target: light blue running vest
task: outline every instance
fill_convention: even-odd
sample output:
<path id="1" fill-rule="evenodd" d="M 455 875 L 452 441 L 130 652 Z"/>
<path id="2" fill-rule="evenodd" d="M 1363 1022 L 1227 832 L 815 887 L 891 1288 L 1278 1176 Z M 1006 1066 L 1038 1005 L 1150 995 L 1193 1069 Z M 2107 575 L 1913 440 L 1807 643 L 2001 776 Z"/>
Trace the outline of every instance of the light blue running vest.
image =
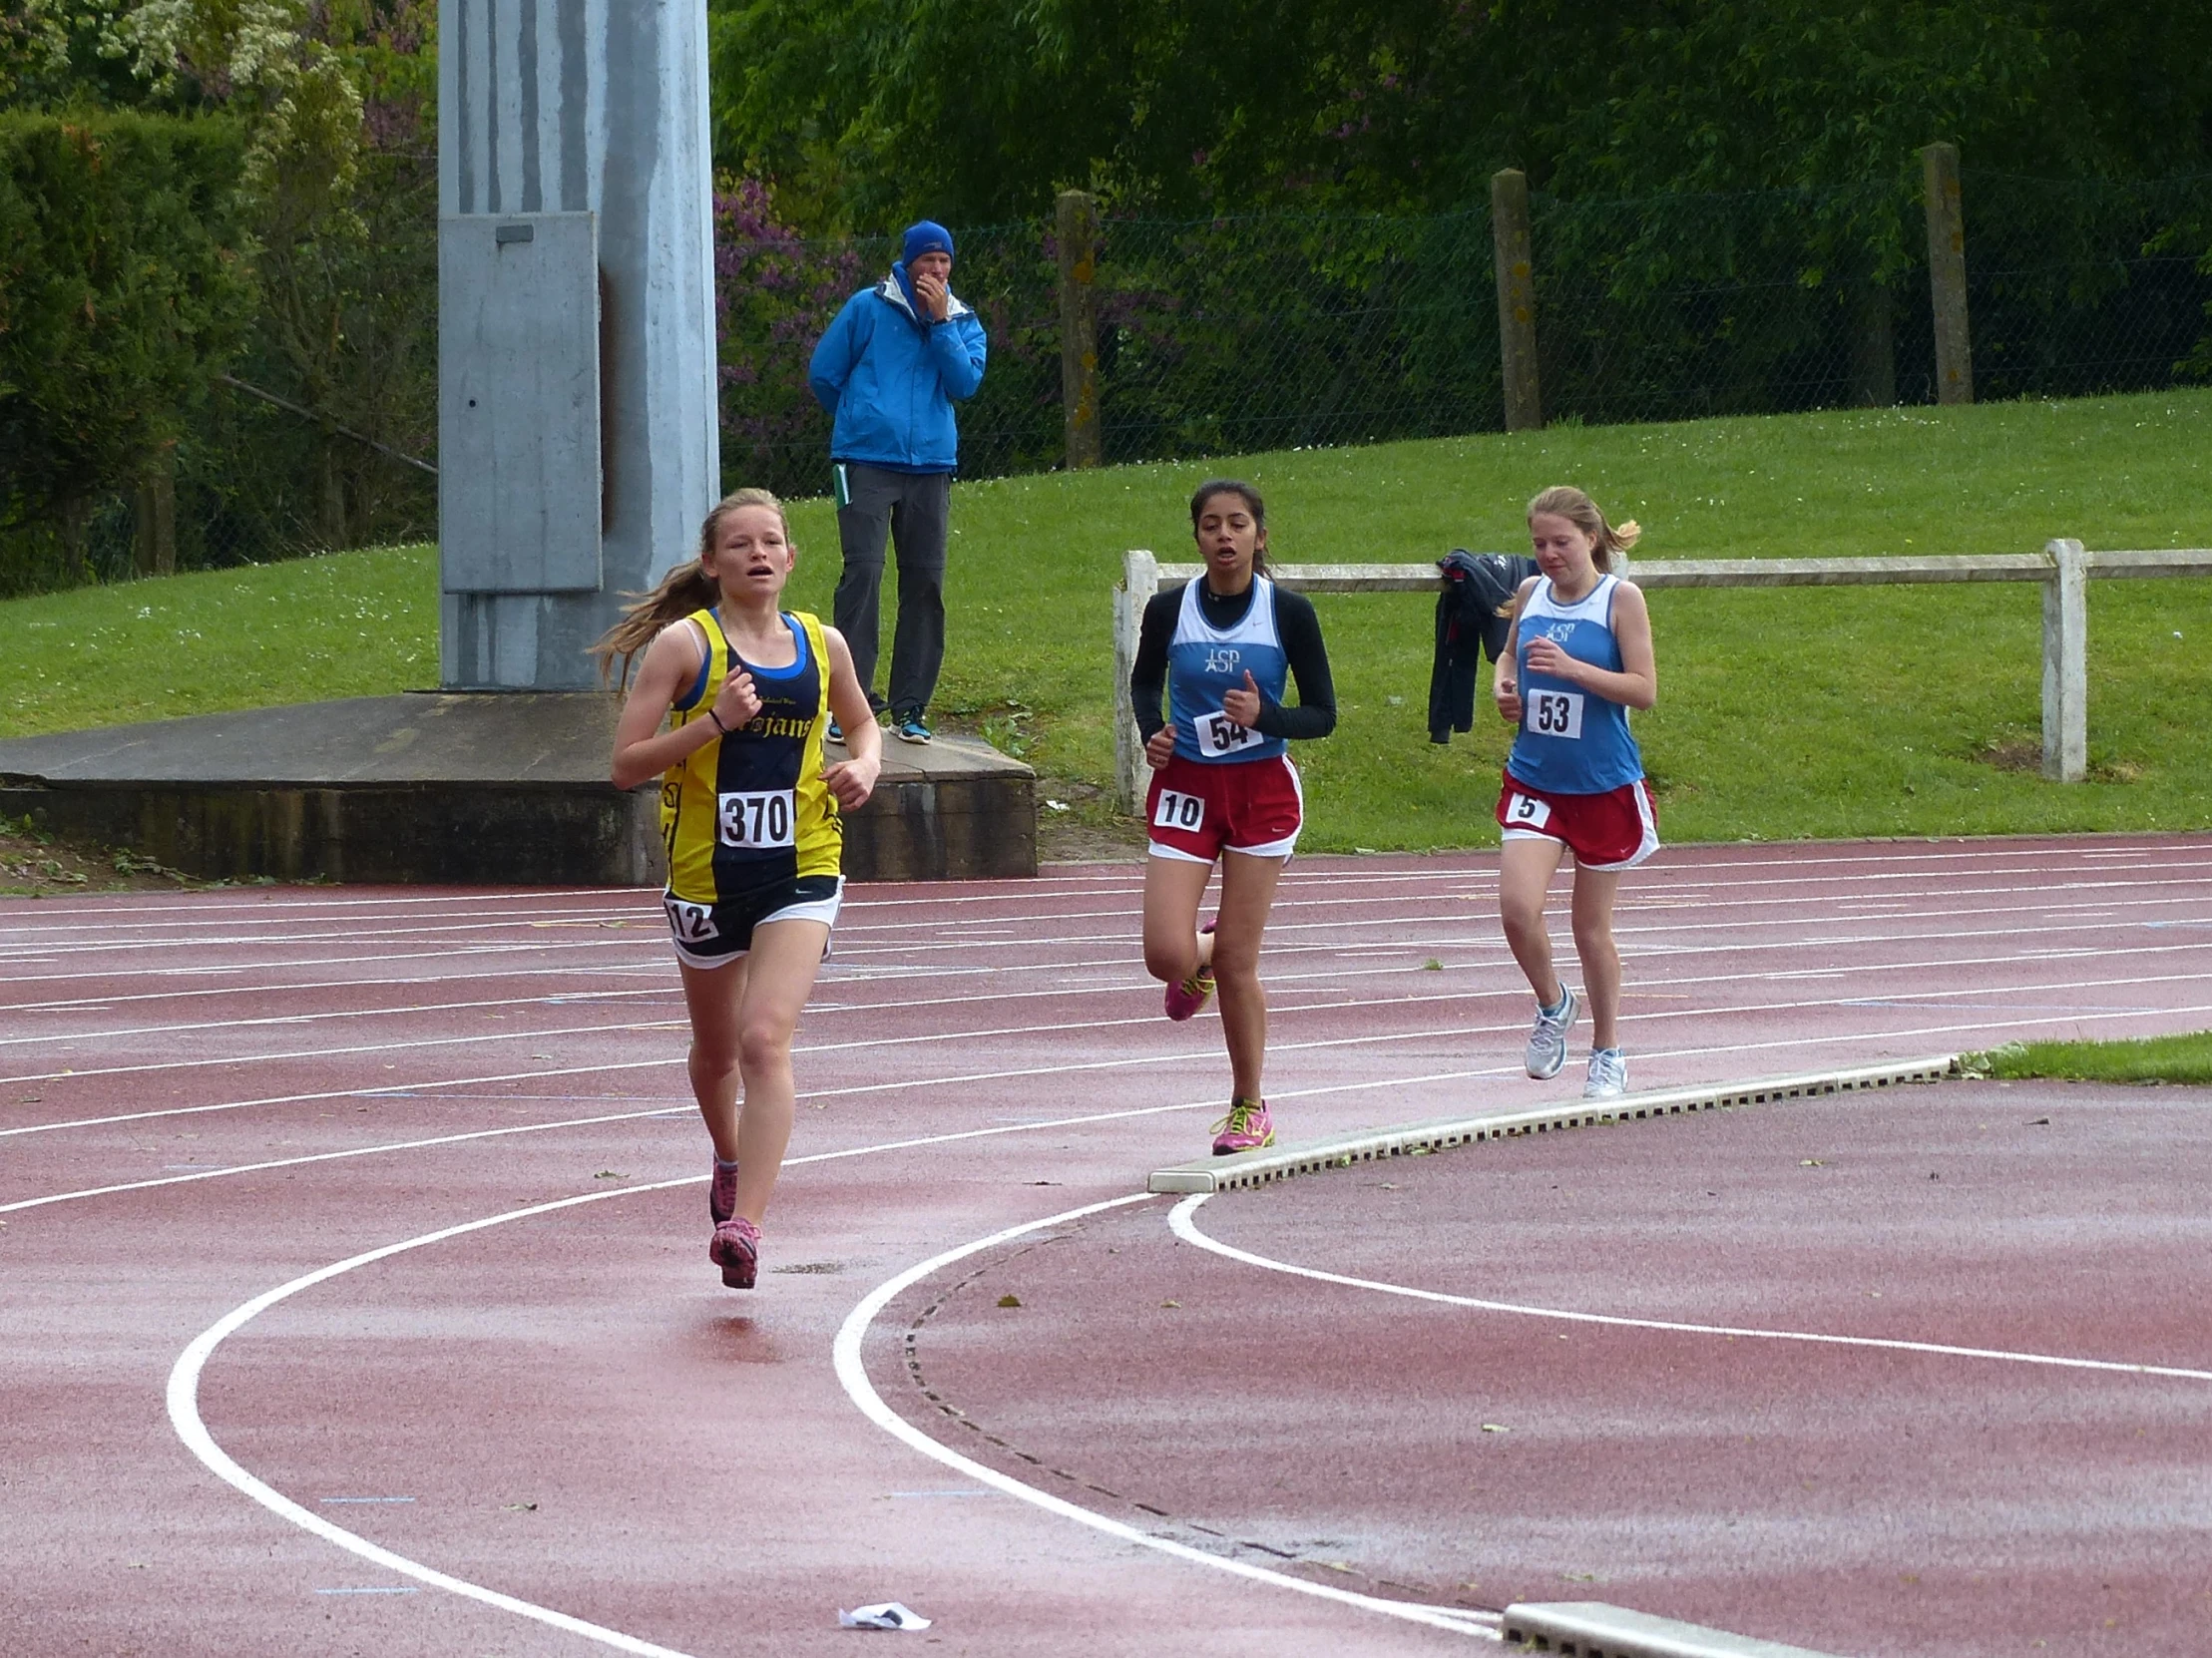
<path id="1" fill-rule="evenodd" d="M 1199 596 L 1203 576 L 1186 584 L 1168 653 L 1170 711 L 1177 755 L 1205 763 L 1242 762 L 1284 754 L 1288 743 L 1237 724 L 1225 714 L 1222 699 L 1227 690 L 1242 688 L 1245 673 L 1249 670 L 1266 700 L 1279 704 L 1284 700 L 1288 666 L 1277 628 L 1273 582 L 1255 575 L 1251 601 L 1243 619 L 1229 630 L 1217 631 L 1206 623 Z"/>
<path id="2" fill-rule="evenodd" d="M 1618 672 L 1623 662 L 1610 620 L 1617 577 L 1605 574 L 1590 593 L 1571 605 L 1558 603 L 1548 579 L 1540 579 L 1523 609 L 1517 630 L 1517 666 L 1523 710 L 1507 769 L 1515 779 L 1546 793 L 1576 795 L 1605 793 L 1644 776 L 1639 750 L 1629 728 L 1627 706 L 1599 696 L 1572 682 L 1531 671 L 1527 648 L 1535 638 L 1549 637 L 1575 659 Z"/>

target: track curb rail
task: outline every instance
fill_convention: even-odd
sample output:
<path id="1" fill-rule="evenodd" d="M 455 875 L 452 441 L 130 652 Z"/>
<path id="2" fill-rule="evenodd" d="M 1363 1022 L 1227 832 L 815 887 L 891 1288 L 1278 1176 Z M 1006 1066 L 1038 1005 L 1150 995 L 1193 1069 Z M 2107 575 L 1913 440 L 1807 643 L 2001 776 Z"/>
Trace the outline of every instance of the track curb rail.
<path id="1" fill-rule="evenodd" d="M 1910 1060 L 1831 1068 L 1760 1080 L 1633 1092 L 1600 1102 L 1573 1100 L 1541 1107 L 1485 1113 L 1361 1131 L 1299 1145 L 1246 1152 L 1154 1170 L 1147 1178 L 1147 1191 L 1156 1194 L 1212 1193 L 1251 1188 L 1286 1178 L 1391 1157 L 1426 1154 L 1489 1140 L 1676 1115 L 1938 1081 L 1963 1074 L 1962 1054 L 1948 1053 Z"/>

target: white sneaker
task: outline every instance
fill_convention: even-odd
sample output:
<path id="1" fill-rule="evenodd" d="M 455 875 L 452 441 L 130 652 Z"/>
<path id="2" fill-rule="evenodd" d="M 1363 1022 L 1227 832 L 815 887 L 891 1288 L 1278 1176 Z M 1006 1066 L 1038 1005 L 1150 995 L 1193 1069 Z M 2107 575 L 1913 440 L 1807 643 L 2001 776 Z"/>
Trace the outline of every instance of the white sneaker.
<path id="1" fill-rule="evenodd" d="M 1584 1099 L 1600 1099 L 1620 1096 L 1625 1092 L 1627 1078 L 1624 1051 L 1620 1046 L 1591 1050 L 1583 1094 Z"/>
<path id="2" fill-rule="evenodd" d="M 1540 1008 L 1526 1050 L 1526 1069 L 1531 1078 L 1548 1079 L 1558 1074 L 1564 1065 L 1567 1048 L 1566 1036 L 1579 1012 L 1579 1000 L 1572 990 L 1562 985 L 1562 1003 L 1552 1011 Z"/>

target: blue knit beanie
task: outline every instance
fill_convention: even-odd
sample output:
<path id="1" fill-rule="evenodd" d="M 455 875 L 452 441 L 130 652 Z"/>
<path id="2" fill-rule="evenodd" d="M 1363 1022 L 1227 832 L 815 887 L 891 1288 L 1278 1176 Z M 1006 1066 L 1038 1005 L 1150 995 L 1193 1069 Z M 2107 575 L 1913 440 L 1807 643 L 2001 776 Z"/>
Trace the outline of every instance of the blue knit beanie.
<path id="1" fill-rule="evenodd" d="M 917 222 L 906 229 L 903 236 L 902 261 L 910 265 L 920 256 L 932 252 L 941 252 L 951 258 L 954 254 L 954 244 L 951 232 L 937 222 L 925 219 Z"/>

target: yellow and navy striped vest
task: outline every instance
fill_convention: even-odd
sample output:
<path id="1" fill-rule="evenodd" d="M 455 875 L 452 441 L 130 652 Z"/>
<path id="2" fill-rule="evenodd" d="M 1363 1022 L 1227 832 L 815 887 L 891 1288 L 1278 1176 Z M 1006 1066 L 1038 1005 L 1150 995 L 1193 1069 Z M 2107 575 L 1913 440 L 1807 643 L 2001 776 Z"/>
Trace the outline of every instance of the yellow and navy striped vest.
<path id="1" fill-rule="evenodd" d="M 821 779 L 830 664 L 822 624 L 812 615 L 783 614 L 799 647 L 791 666 L 769 670 L 737 658 L 713 611 L 700 610 L 687 619 L 701 629 L 708 648 L 699 675 L 671 707 L 671 729 L 704 717 L 734 665 L 750 673 L 762 709 L 747 725 L 702 746 L 664 774 L 661 821 L 669 870 L 668 890 L 677 899 L 711 905 L 793 877 L 840 874 L 842 829 L 837 803 Z"/>

